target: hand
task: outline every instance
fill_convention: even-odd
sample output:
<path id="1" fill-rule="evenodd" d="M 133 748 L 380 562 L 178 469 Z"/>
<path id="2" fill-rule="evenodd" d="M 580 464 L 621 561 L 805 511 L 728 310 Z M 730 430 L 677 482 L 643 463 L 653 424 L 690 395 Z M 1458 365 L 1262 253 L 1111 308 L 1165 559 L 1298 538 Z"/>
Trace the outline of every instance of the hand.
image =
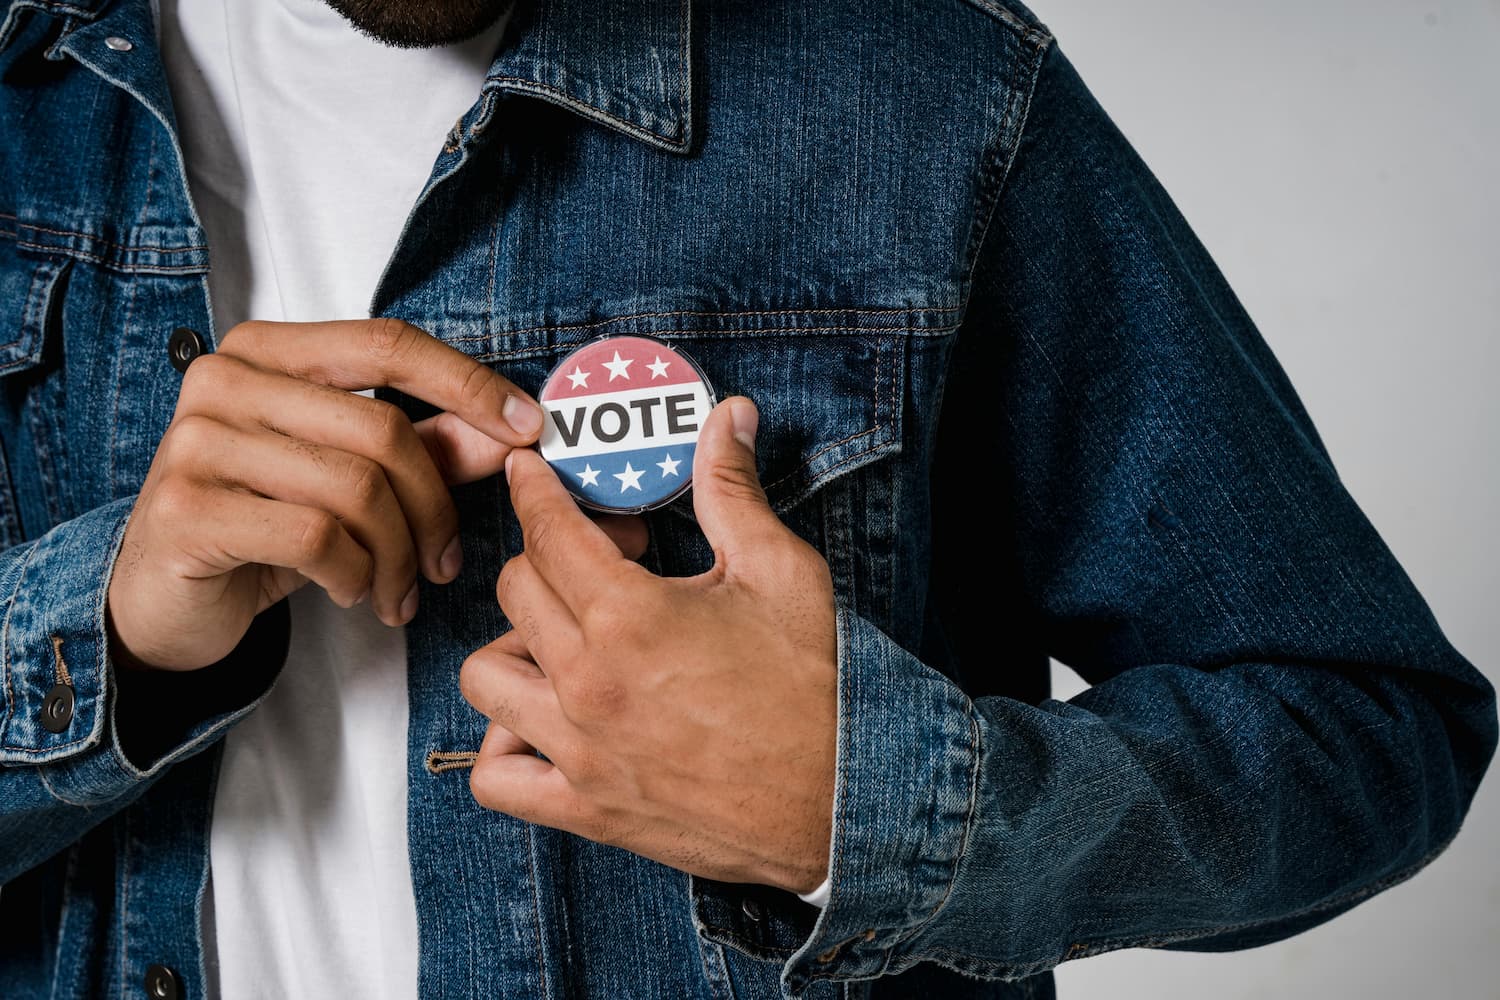
<path id="1" fill-rule="evenodd" d="M 418 569 L 435 584 L 454 579 L 461 565 L 457 517 L 447 486 L 497 473 L 511 447 L 534 441 L 542 423 L 539 407 L 504 377 L 400 320 L 379 319 L 306 324 L 246 323 L 229 330 L 217 352 L 194 359 L 185 374 L 173 420 L 163 436 L 129 519 L 106 600 L 113 647 L 123 665 L 188 671 L 214 663 L 234 649 L 255 616 L 311 579 L 344 608 L 369 598 L 379 619 L 392 626 L 410 621 L 416 609 Z M 392 386 L 445 411 L 414 426 L 397 407 L 346 390 Z"/>
<path id="2" fill-rule="evenodd" d="M 752 446 L 758 416 L 751 401 L 737 396 L 718 405 L 703 426 L 694 467 L 694 503 L 700 524 L 716 555 L 713 569 L 695 578 L 661 578 L 632 562 L 579 509 L 546 463 L 531 450 L 515 450 L 506 461 L 512 499 L 523 529 L 526 550 L 509 561 L 498 578 L 498 599 L 515 628 L 468 658 L 461 671 L 464 698 L 492 720 L 470 777 L 475 800 L 490 808 L 620 847 L 698 875 L 727 881 L 758 882 L 808 893 L 826 877 L 834 782 L 837 672 L 834 592 L 825 560 L 773 515 L 757 477 Z"/>

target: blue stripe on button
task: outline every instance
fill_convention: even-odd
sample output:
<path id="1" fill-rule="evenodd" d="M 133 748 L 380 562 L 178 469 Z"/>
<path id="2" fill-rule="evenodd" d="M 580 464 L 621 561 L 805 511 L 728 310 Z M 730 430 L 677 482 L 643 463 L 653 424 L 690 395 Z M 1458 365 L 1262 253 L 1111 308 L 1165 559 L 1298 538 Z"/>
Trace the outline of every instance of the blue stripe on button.
<path id="1" fill-rule="evenodd" d="M 549 462 L 572 493 L 596 506 L 619 510 L 628 510 L 659 504 L 672 496 L 690 480 L 695 444 L 676 445 L 593 455 L 581 458 L 561 458 Z M 626 487 L 616 475 L 625 472 L 626 465 L 642 474 L 637 479 L 640 489 Z M 659 464 L 669 457 L 678 462 L 676 475 L 666 474 Z M 597 472 L 594 485 L 585 485 L 582 475 L 587 468 Z"/>

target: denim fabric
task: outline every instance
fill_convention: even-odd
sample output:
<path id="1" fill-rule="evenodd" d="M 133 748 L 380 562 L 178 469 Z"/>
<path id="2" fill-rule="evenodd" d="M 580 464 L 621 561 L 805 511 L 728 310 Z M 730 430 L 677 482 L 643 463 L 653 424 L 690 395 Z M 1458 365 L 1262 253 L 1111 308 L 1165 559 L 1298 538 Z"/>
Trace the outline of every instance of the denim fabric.
<path id="1" fill-rule="evenodd" d="M 651 333 L 689 352 L 722 394 L 745 393 L 761 404 L 760 470 L 775 510 L 829 558 L 838 598 L 838 746 L 830 905 L 820 911 L 784 891 L 697 879 L 622 851 L 480 809 L 445 755 L 477 748 L 486 723 L 458 694 L 460 661 L 506 628 L 492 584 L 521 538 L 498 477 L 457 488 L 467 570 L 449 587 L 426 586 L 410 635 L 409 840 L 421 932 L 422 997 L 1050 997 L 1056 963 L 1122 946 L 1237 949 L 1293 934 L 1414 873 L 1453 837 L 1496 745 L 1494 691 L 1447 641 L 1411 582 L 1346 491 L 1293 388 L 1203 249 L 1030 12 L 995 0 L 717 4 L 684 0 L 543 0 L 517 10 L 481 94 L 442 148 L 372 302 L 536 390 L 557 358 L 599 334 Z M 117 678 L 104 639 L 103 600 L 124 523 L 181 383 L 165 352 L 171 329 L 188 325 L 214 343 L 204 277 L 212 258 L 188 196 L 147 0 L 10 0 L 0 32 L 0 582 L 4 683 L 0 749 L 0 997 L 139 997 L 148 964 L 170 965 L 192 998 L 206 990 L 200 918 L 219 739 L 273 684 L 286 649 L 286 607 L 266 612 L 228 660 L 188 677 Z M 685 501 L 651 515 L 650 566 L 664 574 L 696 573 L 712 560 Z M 1096 685 L 1066 704 L 1047 698 L 1047 655 L 1069 663 Z M 77 709 L 61 734 L 39 725 L 42 699 L 59 682 L 72 684 Z"/>

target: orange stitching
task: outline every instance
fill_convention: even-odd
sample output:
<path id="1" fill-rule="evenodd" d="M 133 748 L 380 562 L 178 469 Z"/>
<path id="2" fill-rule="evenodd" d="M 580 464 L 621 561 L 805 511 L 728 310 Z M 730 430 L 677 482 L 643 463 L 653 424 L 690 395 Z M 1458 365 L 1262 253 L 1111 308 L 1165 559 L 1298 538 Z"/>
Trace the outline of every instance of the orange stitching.
<path id="1" fill-rule="evenodd" d="M 881 327 L 859 326 L 759 328 L 747 329 L 700 328 L 694 329 L 675 329 L 655 331 L 656 335 L 669 337 L 700 336 L 706 339 L 728 339 L 766 334 L 793 333 L 808 336 L 819 336 L 837 333 L 861 333 L 881 336 L 917 332 L 946 333 L 958 328 L 958 323 L 940 327 Z M 563 345 L 553 343 L 501 351 L 489 351 L 474 355 L 477 361 L 492 361 L 534 355 L 544 355 Z M 476 336 L 478 337 L 444 339 L 450 344 L 487 340 L 496 337 Z M 519 331 L 502 331 L 494 336 L 505 336 Z M 530 329 L 543 330 L 550 328 L 538 327 Z"/>
<path id="2" fill-rule="evenodd" d="M 63 640 L 61 636 L 53 635 L 51 640 L 54 651 L 55 663 L 55 674 L 58 682 L 71 687 L 72 683 L 62 650 Z"/>
<path id="3" fill-rule="evenodd" d="M 563 331 L 595 328 L 632 320 L 678 316 L 759 316 L 814 315 L 841 313 L 853 313 L 867 315 L 890 315 L 904 313 L 954 313 L 965 307 L 961 306 L 863 309 L 858 307 L 767 310 L 675 310 L 639 313 L 607 318 L 590 322 L 561 325 L 541 325 L 500 330 L 478 336 L 450 339 L 450 343 L 469 342 L 538 331 Z M 759 332 L 814 331 L 833 328 L 799 327 L 795 328 L 765 328 Z M 928 329 L 916 327 L 873 327 L 868 329 L 881 330 L 903 330 Z M 851 327 L 845 329 L 867 329 L 866 327 Z M 948 328 L 939 327 L 931 329 L 940 330 Z"/>
<path id="4" fill-rule="evenodd" d="M 45 245 L 17 238 L 16 245 L 27 249 L 64 254 L 107 266 L 114 265 L 131 272 L 182 275 L 204 272 L 206 265 L 189 264 L 179 265 L 158 265 L 136 264 L 87 252 L 76 248 L 68 248 Z"/>
<path id="5" fill-rule="evenodd" d="M 473 767 L 479 754 L 471 751 L 454 752 L 433 750 L 428 753 L 425 764 L 427 770 L 431 773 L 436 774 L 447 771 Z"/>
<path id="6" fill-rule="evenodd" d="M 5 217 L 16 223 L 17 227 L 53 235 L 75 237 L 104 245 L 127 252 L 139 250 L 169 253 L 184 253 L 196 251 L 205 251 L 209 248 L 205 245 L 190 245 L 182 247 L 167 247 L 146 244 L 136 245 L 120 244 L 102 237 L 75 231 L 54 229 L 25 222 L 13 217 Z"/>

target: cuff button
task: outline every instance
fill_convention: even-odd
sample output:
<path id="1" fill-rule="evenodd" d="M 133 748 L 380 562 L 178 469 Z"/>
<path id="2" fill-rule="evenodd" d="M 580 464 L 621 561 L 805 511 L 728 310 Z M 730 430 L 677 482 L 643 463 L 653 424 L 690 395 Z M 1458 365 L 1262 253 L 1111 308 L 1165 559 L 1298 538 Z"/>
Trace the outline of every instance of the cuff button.
<path id="1" fill-rule="evenodd" d="M 183 993 L 180 979 L 174 970 L 164 965 L 152 964 L 146 970 L 144 981 L 146 996 L 155 1000 L 180 1000 Z"/>
<path id="2" fill-rule="evenodd" d="M 191 362 L 204 352 L 204 343 L 198 332 L 186 327 L 178 327 L 171 332 L 168 342 L 168 351 L 169 359 L 173 367 L 180 372 L 185 372 Z"/>
<path id="3" fill-rule="evenodd" d="M 74 690 L 70 685 L 59 683 L 50 688 L 43 701 L 40 720 L 43 727 L 51 733 L 63 733 L 70 725 L 73 717 L 75 701 Z"/>

